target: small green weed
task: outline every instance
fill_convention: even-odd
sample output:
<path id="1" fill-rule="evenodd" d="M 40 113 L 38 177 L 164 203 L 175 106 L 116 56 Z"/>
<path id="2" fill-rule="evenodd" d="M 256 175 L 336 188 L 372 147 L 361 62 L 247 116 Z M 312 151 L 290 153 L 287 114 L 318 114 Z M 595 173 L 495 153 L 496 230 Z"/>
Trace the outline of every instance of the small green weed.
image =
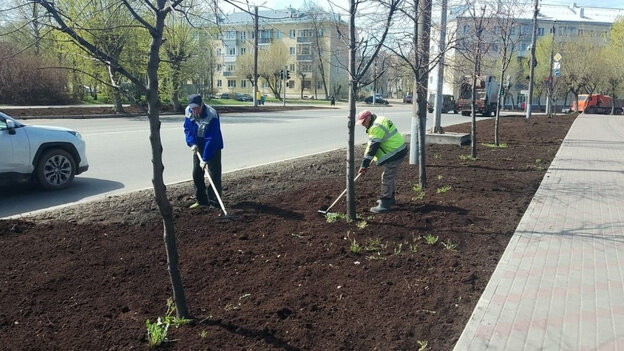
<path id="1" fill-rule="evenodd" d="M 420 340 L 416 342 L 418 343 L 420 347 L 419 347 L 418 351 L 425 351 L 429 350 L 428 345 L 428 341 L 420 341 Z"/>
<path id="2" fill-rule="evenodd" d="M 347 218 L 346 214 L 340 213 L 327 213 L 326 215 L 326 219 L 327 223 L 333 223 L 337 221 L 337 220 L 344 219 L 346 220 Z"/>
<path id="3" fill-rule="evenodd" d="M 367 222 L 363 220 L 362 221 L 358 221 L 356 225 L 359 229 L 363 229 L 367 226 Z"/>
<path id="4" fill-rule="evenodd" d="M 395 255 L 400 255 L 402 251 L 403 243 L 400 243 L 394 248 L 393 253 Z"/>
<path id="5" fill-rule="evenodd" d="M 370 238 L 366 240 L 366 241 L 364 249 L 369 252 L 374 251 L 380 251 L 382 248 L 382 244 L 379 238 L 373 239 Z"/>
<path id="6" fill-rule="evenodd" d="M 437 178 L 437 180 L 443 180 L 444 178 L 444 176 L 442 175 L 438 175 Z"/>
<path id="7" fill-rule="evenodd" d="M 441 155 L 440 154 L 434 153 L 432 157 L 435 159 L 441 159 Z"/>
<path id="8" fill-rule="evenodd" d="M 500 149 L 508 148 L 508 144 L 504 143 L 497 145 L 493 143 L 483 143 L 481 144 L 485 147 L 492 148 L 502 148 Z"/>
<path id="9" fill-rule="evenodd" d="M 451 186 L 444 186 L 436 189 L 436 193 L 440 194 L 448 192 L 450 189 L 451 191 Z"/>
<path id="10" fill-rule="evenodd" d="M 177 328 L 182 325 L 190 323 L 190 319 L 179 318 L 173 315 L 175 311 L 175 306 L 172 299 L 167 299 L 167 311 L 165 316 L 157 318 L 156 322 L 152 322 L 148 319 L 146 320 L 147 338 L 149 346 L 153 348 L 160 346 L 164 342 L 168 342 L 167 335 L 169 327 L 172 325 Z"/>
<path id="11" fill-rule="evenodd" d="M 299 233 L 291 233 L 291 236 L 299 238 L 303 238 L 303 235 Z"/>
<path id="12" fill-rule="evenodd" d="M 206 330 L 202 330 L 200 334 L 200 338 L 204 339 L 205 338 L 206 338 L 208 334 Z"/>
<path id="13" fill-rule="evenodd" d="M 536 159 L 535 162 L 535 169 L 540 172 L 544 170 L 543 169 L 542 160 L 540 159 Z"/>
<path id="14" fill-rule="evenodd" d="M 446 242 L 442 242 L 443 247 L 448 250 L 452 251 L 456 251 L 458 244 L 452 243 L 450 239 L 446 239 L 448 240 Z"/>
<path id="15" fill-rule="evenodd" d="M 459 156 L 460 160 L 465 161 L 475 161 L 479 159 L 475 157 L 473 157 L 470 155 L 461 155 Z"/>
<path id="16" fill-rule="evenodd" d="M 361 251 L 361 247 L 357 242 L 355 238 L 353 239 L 352 240 L 350 246 L 350 250 L 352 253 L 359 254 Z"/>
<path id="17" fill-rule="evenodd" d="M 415 195 L 412 199 L 412 201 L 417 201 L 421 200 L 425 197 L 425 193 L 423 189 L 418 185 L 414 185 L 412 186 L 412 190 L 415 194 Z"/>
<path id="18" fill-rule="evenodd" d="M 438 240 L 438 237 L 431 234 L 428 234 L 423 237 L 423 240 L 424 238 L 426 244 L 431 245 L 435 244 Z"/>

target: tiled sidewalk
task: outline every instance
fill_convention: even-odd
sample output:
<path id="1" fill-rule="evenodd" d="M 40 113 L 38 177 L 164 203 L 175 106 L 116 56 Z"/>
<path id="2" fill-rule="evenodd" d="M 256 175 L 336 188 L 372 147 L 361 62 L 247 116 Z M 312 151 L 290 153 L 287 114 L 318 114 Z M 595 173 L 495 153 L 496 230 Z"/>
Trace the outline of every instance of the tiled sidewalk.
<path id="1" fill-rule="evenodd" d="M 624 116 L 581 115 L 575 121 L 508 245 L 454 350 L 624 350 Z"/>

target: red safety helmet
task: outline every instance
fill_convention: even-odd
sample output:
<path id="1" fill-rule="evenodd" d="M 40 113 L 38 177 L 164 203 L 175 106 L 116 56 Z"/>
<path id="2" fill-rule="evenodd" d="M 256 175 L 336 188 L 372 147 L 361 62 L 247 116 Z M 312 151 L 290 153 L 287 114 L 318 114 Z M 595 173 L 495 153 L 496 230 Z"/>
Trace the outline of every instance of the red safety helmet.
<path id="1" fill-rule="evenodd" d="M 368 110 L 363 110 L 357 115 L 356 122 L 357 125 L 362 125 L 366 119 L 372 116 L 372 113 Z"/>

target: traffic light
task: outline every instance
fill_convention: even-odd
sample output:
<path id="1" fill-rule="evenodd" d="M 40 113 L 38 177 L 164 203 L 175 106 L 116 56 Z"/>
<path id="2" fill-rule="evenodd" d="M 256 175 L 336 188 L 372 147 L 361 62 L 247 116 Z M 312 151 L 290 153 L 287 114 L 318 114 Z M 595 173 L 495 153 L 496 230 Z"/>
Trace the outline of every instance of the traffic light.
<path id="1" fill-rule="evenodd" d="M 284 71 L 282 70 L 280 70 L 279 74 L 279 78 L 282 79 L 284 79 Z"/>
<path id="2" fill-rule="evenodd" d="M 288 70 L 286 70 L 286 78 L 289 79 L 291 78 L 290 73 L 290 71 Z"/>

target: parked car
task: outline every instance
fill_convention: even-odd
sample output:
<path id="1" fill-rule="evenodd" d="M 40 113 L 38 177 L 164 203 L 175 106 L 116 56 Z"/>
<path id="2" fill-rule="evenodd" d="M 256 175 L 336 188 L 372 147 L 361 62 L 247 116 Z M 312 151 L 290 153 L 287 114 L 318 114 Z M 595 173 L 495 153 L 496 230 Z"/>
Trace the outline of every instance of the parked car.
<path id="1" fill-rule="evenodd" d="M 240 93 L 235 93 L 234 99 L 238 101 L 244 101 L 244 102 L 248 101 L 252 101 L 254 99 L 250 96 L 252 95 Z"/>
<path id="2" fill-rule="evenodd" d="M 230 94 L 228 93 L 222 93 L 220 96 L 221 99 L 230 99 Z"/>
<path id="3" fill-rule="evenodd" d="M 375 103 L 378 104 L 389 104 L 389 102 L 387 100 L 383 99 L 381 95 L 380 94 L 376 94 L 375 97 Z M 372 104 L 373 102 L 373 97 L 372 95 L 365 98 L 364 101 L 367 104 Z"/>
<path id="4" fill-rule="evenodd" d="M 407 103 L 409 104 L 413 103 L 413 96 L 410 94 L 403 96 L 403 103 Z"/>
<path id="5" fill-rule="evenodd" d="M 35 181 L 43 188 L 47 190 L 58 190 L 66 187 L 73 181 L 74 176 L 87 171 L 89 166 L 87 161 L 84 141 L 78 132 L 70 129 L 59 127 L 28 125 L 21 123 L 7 115 L 0 112 L 0 154 L 0 184 L 4 185 L 18 182 Z"/>

